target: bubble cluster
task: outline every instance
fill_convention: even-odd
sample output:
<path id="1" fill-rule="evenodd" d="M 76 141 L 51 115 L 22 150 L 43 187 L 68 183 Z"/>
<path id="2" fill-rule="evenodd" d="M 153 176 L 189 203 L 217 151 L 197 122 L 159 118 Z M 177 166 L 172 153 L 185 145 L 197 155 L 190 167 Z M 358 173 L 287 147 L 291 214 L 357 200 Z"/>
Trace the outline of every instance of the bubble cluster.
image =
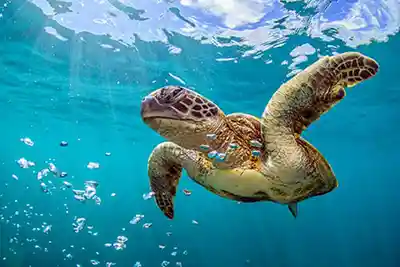
<path id="1" fill-rule="evenodd" d="M 225 151 L 220 151 L 221 144 L 218 143 L 218 137 L 216 133 L 208 133 L 205 138 L 206 143 L 199 146 L 200 151 L 207 153 L 207 157 L 215 164 L 226 162 L 228 162 L 231 156 L 240 148 L 239 144 L 235 143 L 229 143 L 226 149 L 222 149 Z M 251 153 L 251 157 L 249 159 L 253 160 L 256 158 L 260 157 L 261 153 L 261 149 L 263 148 L 263 144 L 258 140 L 250 140 L 249 145 L 254 148 Z M 218 149 L 213 149 L 213 147 L 218 147 Z"/>
<path id="2" fill-rule="evenodd" d="M 99 251 L 93 252 L 93 248 L 97 247 L 97 242 L 108 236 L 108 232 L 101 232 L 97 231 L 96 221 L 90 219 L 92 211 L 87 214 L 88 209 L 95 207 L 88 204 L 76 206 L 74 200 L 83 203 L 93 202 L 99 206 L 102 201 L 100 194 L 103 189 L 108 192 L 102 197 L 116 197 L 118 192 L 108 191 L 108 188 L 103 188 L 97 180 L 93 179 L 82 180 L 80 176 L 74 175 L 74 171 L 63 170 L 63 164 L 57 162 L 55 158 L 49 158 L 43 162 L 31 160 L 21 156 L 16 162 L 21 171 L 10 175 L 15 186 L 21 186 L 25 190 L 30 190 L 36 186 L 45 194 L 38 194 L 43 197 L 39 202 L 49 201 L 49 205 L 57 211 L 63 212 L 66 217 L 62 218 L 59 213 L 54 217 L 52 213 L 41 212 L 31 204 L 27 203 L 23 207 L 16 199 L 14 203 L 9 202 L 0 207 L 0 223 L 12 226 L 15 234 L 9 237 L 9 245 L 8 250 L 11 254 L 0 259 L 6 261 L 13 255 L 17 255 L 19 247 L 31 245 L 33 254 L 46 253 L 55 253 L 57 248 L 67 240 L 71 241 L 78 240 L 75 236 L 70 239 L 68 232 L 64 232 L 63 222 L 68 220 L 71 234 L 86 239 L 88 234 L 93 240 L 90 250 L 85 247 L 74 244 L 64 245 L 61 250 L 64 261 L 71 262 L 72 266 L 82 266 L 92 265 L 111 266 L 118 265 L 115 261 L 111 261 L 111 254 L 102 256 Z M 127 247 L 129 235 L 120 235 L 113 241 L 101 242 L 100 246 L 121 251 Z M 139 225 L 138 229 L 151 232 L 155 224 L 148 220 L 143 222 L 145 215 L 137 213 L 126 225 Z M 28 136 L 19 140 L 30 149 L 38 149 L 40 142 L 34 142 Z M 100 168 L 100 163 L 89 161 L 85 168 L 91 170 Z M 155 192 L 150 191 L 142 195 L 143 200 L 149 200 L 155 196 Z M 83 262 L 79 251 L 92 251 L 87 256 L 92 257 Z M 64 153 L 68 150 L 68 142 L 64 141 L 58 143 Z M 179 254 L 176 246 L 172 251 L 168 252 L 170 256 L 175 257 Z M 131 231 L 135 228 L 121 227 L 122 231 L 132 235 Z M 189 189 L 182 189 L 182 193 L 188 197 L 192 194 Z M 166 245 L 155 244 L 155 248 L 169 250 Z M 61 230 L 67 239 L 56 238 Z M 141 261 L 134 261 L 132 266 L 142 266 Z M 20 207 L 11 213 L 6 215 L 13 207 Z M 105 152 L 103 156 L 110 157 L 112 152 Z M 171 236 L 173 232 L 166 232 L 165 238 Z M 88 171 L 95 176 L 98 171 Z M 70 217 L 71 211 L 78 215 Z M 64 197 L 66 203 L 61 202 Z M 177 261 L 177 266 L 182 263 Z M 25 237 L 21 236 L 22 231 Z M 0 194 L 1 199 L 4 194 Z M 80 167 L 84 169 L 85 165 Z"/>
<path id="3" fill-rule="evenodd" d="M 116 242 L 113 243 L 113 247 L 117 250 L 124 250 L 122 249 L 126 248 L 126 243 L 128 240 L 128 238 L 124 236 L 118 236 Z"/>
<path id="4" fill-rule="evenodd" d="M 99 184 L 95 181 L 86 181 L 84 184 L 84 190 L 78 189 L 73 189 L 72 191 L 74 194 L 74 198 L 79 201 L 81 202 L 85 202 L 87 200 L 94 200 L 96 204 L 100 205 L 101 203 L 101 199 L 97 194 L 97 188 Z"/>

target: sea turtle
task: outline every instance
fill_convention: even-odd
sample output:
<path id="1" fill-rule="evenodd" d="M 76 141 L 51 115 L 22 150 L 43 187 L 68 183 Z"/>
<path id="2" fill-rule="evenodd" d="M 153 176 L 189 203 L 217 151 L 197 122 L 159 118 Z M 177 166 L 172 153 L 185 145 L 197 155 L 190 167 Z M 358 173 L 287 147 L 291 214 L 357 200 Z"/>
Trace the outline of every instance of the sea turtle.
<path id="1" fill-rule="evenodd" d="M 293 216 L 297 217 L 297 203 L 308 198 L 328 193 L 339 185 L 330 164 L 317 149 L 300 136 L 303 130 L 345 97 L 345 89 L 372 77 L 377 73 L 379 66 L 375 60 L 357 52 L 346 52 L 330 56 L 322 57 L 282 85 L 271 97 L 260 119 L 251 115 L 240 113 L 226 114 L 214 103 L 192 90 L 179 86 L 167 86 L 157 89 L 144 98 L 141 103 L 141 115 L 143 122 L 168 140 L 157 145 L 148 158 L 148 171 L 151 189 L 154 193 L 157 205 L 168 218 L 174 219 L 174 199 L 183 168 L 190 178 L 210 191 L 220 196 L 242 202 L 269 201 L 287 205 Z"/>

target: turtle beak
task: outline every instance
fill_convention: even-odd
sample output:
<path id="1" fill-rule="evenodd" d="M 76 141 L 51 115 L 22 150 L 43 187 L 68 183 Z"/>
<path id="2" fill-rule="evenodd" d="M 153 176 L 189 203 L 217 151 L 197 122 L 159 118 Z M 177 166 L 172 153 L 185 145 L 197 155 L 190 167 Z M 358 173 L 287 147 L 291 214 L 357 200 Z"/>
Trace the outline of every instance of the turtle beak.
<path id="1" fill-rule="evenodd" d="M 148 95 L 142 100 L 140 113 L 143 121 L 148 122 L 153 119 L 181 119 L 181 118 L 178 113 L 174 110 L 168 105 L 164 105 L 160 104 L 156 98 L 151 95 Z"/>
<path id="2" fill-rule="evenodd" d="M 163 113 L 163 108 L 156 100 L 153 96 L 149 95 L 142 100 L 141 104 L 140 113 L 143 120 L 145 120 L 152 117 L 157 117 L 157 114 L 161 115 L 162 111 Z"/>

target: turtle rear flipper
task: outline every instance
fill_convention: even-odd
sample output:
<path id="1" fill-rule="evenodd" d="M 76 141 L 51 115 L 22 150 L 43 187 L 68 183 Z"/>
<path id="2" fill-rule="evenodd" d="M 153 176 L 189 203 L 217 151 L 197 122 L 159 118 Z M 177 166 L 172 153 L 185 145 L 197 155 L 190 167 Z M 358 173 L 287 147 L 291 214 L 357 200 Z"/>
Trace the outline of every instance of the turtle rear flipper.
<path id="1" fill-rule="evenodd" d="M 288 208 L 291 213 L 295 219 L 296 217 L 297 219 L 298 211 L 298 206 L 297 202 L 293 203 L 288 204 Z"/>

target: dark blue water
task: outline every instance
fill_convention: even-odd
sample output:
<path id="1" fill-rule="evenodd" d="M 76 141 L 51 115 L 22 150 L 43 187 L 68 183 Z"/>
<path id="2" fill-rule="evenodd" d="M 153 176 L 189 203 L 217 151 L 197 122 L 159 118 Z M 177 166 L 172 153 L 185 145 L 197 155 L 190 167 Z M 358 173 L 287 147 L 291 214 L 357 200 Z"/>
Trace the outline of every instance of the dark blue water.
<path id="1" fill-rule="evenodd" d="M 252 267 L 353 267 L 400 266 L 399 202 L 400 170 L 398 135 L 400 118 L 399 54 L 400 1 L 323 1 L 225 0 L 179 1 L 65 0 L 2 1 L 0 9 L 0 114 L 2 125 L 0 148 L 0 231 L 2 267 L 89 266 L 140 266 Z M 218 197 L 184 177 L 180 181 L 173 221 L 168 220 L 157 207 L 153 199 L 142 199 L 150 191 L 147 173 L 147 159 L 153 148 L 164 139 L 142 123 L 139 112 L 141 98 L 160 86 L 175 84 L 187 86 L 211 99 L 227 113 L 242 112 L 260 116 L 271 96 L 280 85 L 322 56 L 346 51 L 358 51 L 379 61 L 380 71 L 375 77 L 349 90 L 346 98 L 305 131 L 303 136 L 319 149 L 332 166 L 339 181 L 339 187 L 331 193 L 299 203 L 299 217 L 295 220 L 285 206 L 271 203 L 240 204 Z M 97 180 L 96 200 L 78 201 L 71 189 L 85 189 L 84 181 Z M 49 167 L 52 162 L 59 172 L 68 173 L 64 178 L 50 172 L 40 180 L 37 173 Z M 119 251 L 104 244 L 115 243 L 119 235 L 126 237 L 125 247 Z M 35 163 L 28 168 L 21 168 L 17 161 L 22 158 Z M 75 232 L 73 224 L 80 218 L 86 219 L 81 230 Z M 145 215 L 138 224 L 129 223 L 136 214 Z M 35 143 L 31 147 L 19 139 L 28 137 Z M 87 168 L 89 162 L 99 163 L 99 169 Z M 193 192 L 188 198 L 181 191 L 186 188 Z M 60 141 L 68 141 L 68 146 L 60 146 Z M 142 227 L 146 223 L 152 223 L 151 228 Z M 72 183 L 69 189 L 64 182 Z"/>

